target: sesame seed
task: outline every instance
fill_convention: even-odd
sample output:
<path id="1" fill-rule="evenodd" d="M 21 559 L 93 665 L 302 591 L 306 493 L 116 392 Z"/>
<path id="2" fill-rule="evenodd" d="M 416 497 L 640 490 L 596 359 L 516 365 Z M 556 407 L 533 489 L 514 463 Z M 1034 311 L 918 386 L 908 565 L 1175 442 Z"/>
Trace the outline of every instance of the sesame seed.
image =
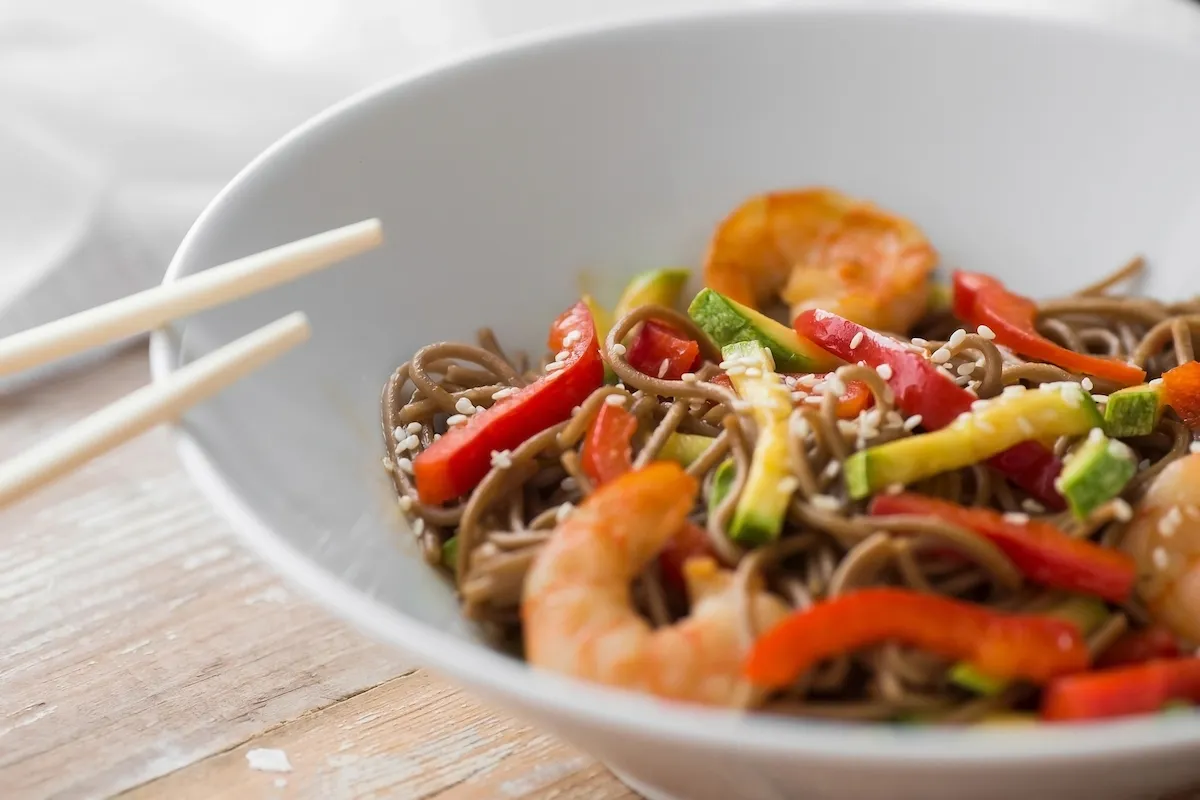
<path id="1" fill-rule="evenodd" d="M 989 407 L 990 403 L 988 400 L 980 399 L 972 402 L 970 407 L 972 411 L 982 411 Z"/>
<path id="2" fill-rule="evenodd" d="M 1163 378 L 1156 378 L 1149 381 L 1149 386 L 1159 386 L 1163 384 Z"/>
<path id="3" fill-rule="evenodd" d="M 952 356 L 952 352 L 944 347 L 938 349 L 930 356 L 930 360 L 938 364 L 942 364 L 950 360 Z"/>
<path id="4" fill-rule="evenodd" d="M 466 415 L 459 414 L 449 416 L 447 420 L 447 425 L 452 427 L 466 423 L 468 419 Z"/>
<path id="5" fill-rule="evenodd" d="M 442 433 L 435 433 L 433 436 L 433 441 L 438 441 L 442 437 Z"/>
<path id="6" fill-rule="evenodd" d="M 1031 498 L 1027 498 L 1021 502 L 1022 509 L 1031 514 L 1040 514 L 1045 512 L 1045 507 L 1039 502 Z"/>
<path id="7" fill-rule="evenodd" d="M 1091 395 L 1092 400 L 1098 404 L 1104 404 L 1108 402 L 1108 396 L 1104 395 L 1096 394 Z"/>
<path id="8" fill-rule="evenodd" d="M 615 388 L 622 390 L 626 390 L 626 387 L 623 382 L 618 382 L 615 386 Z"/>
<path id="9" fill-rule="evenodd" d="M 413 474 L 413 465 L 411 459 L 404 457 L 396 459 L 396 467 L 405 473 L 410 475 Z"/>
<path id="10" fill-rule="evenodd" d="M 780 479 L 778 483 L 778 488 L 781 493 L 789 496 L 795 492 L 799 486 L 799 480 L 793 476 L 789 475 Z"/>
<path id="11" fill-rule="evenodd" d="M 893 483 L 887 486 L 885 490 L 886 494 L 891 495 L 897 495 L 903 493 L 905 487 L 902 483 Z"/>
<path id="12" fill-rule="evenodd" d="M 551 373 L 562 369 L 566 366 L 564 362 L 553 361 L 547 364 L 544 370 L 547 373 Z"/>
<path id="13" fill-rule="evenodd" d="M 487 408 L 481 405 L 476 405 L 475 408 L 475 413 L 478 414 L 483 412 L 487 410 Z"/>
<path id="14" fill-rule="evenodd" d="M 810 432 L 810 426 L 806 419 L 800 413 L 792 413 L 789 418 L 789 428 L 792 434 L 800 438 L 806 437 Z"/>
<path id="15" fill-rule="evenodd" d="M 841 509 L 841 502 L 835 497 L 829 495 L 817 494 L 811 498 L 810 503 L 816 508 L 827 511 L 837 511 Z"/>
<path id="16" fill-rule="evenodd" d="M 1017 419 L 1017 424 L 1023 435 L 1030 437 L 1034 436 L 1036 432 L 1034 426 L 1026 419 L 1022 417 Z"/>
<path id="17" fill-rule="evenodd" d="M 398 449 L 410 450 L 416 450 L 420 445 L 419 435 L 414 434 L 410 434 L 398 445 Z"/>
<path id="18" fill-rule="evenodd" d="M 611 394 L 605 397 L 604 402 L 607 405 L 618 407 L 623 407 L 626 402 L 626 397 L 621 394 Z"/>
<path id="19" fill-rule="evenodd" d="M 756 367 L 747 367 L 745 371 L 745 375 L 750 378 L 756 378 L 762 376 L 762 370 Z"/>
<path id="20" fill-rule="evenodd" d="M 1089 392 L 1095 387 L 1091 379 L 1087 377 L 1085 377 L 1081 380 L 1080 384 L 1084 390 Z"/>
<path id="21" fill-rule="evenodd" d="M 795 402 L 800 402 L 804 400 L 809 396 L 807 392 L 801 391 L 794 391 L 790 393 L 791 400 Z"/>
<path id="22" fill-rule="evenodd" d="M 815 374 L 807 374 L 800 377 L 797 381 L 800 385 L 811 387 L 813 387 L 818 383 L 819 379 Z"/>
<path id="23" fill-rule="evenodd" d="M 626 346 L 620 343 L 615 343 L 609 348 L 611 353 L 619 356 L 623 356 L 626 354 L 627 350 Z"/>
<path id="24" fill-rule="evenodd" d="M 570 358 L 571 354 L 566 351 L 560 351 L 554 356 L 554 361 L 559 362 L 563 362 Z"/>
<path id="25" fill-rule="evenodd" d="M 1108 454 L 1113 457 L 1132 460 L 1133 456 L 1133 451 L 1128 446 L 1121 442 L 1115 439 L 1110 441 L 1107 447 Z"/>
<path id="26" fill-rule="evenodd" d="M 1061 396 L 1068 406 L 1073 407 L 1079 407 L 1082 402 L 1082 397 L 1078 391 L 1070 389 L 1064 388 L 1061 391 Z"/>
<path id="27" fill-rule="evenodd" d="M 923 419 L 922 415 L 917 414 L 905 420 L 902 427 L 907 431 L 912 431 L 921 424 Z"/>
<path id="28" fill-rule="evenodd" d="M 411 526 L 413 533 L 418 536 L 422 535 L 424 533 L 426 526 L 425 520 L 421 517 L 417 517 L 412 520 Z"/>
<path id="29" fill-rule="evenodd" d="M 826 386 L 827 390 L 839 395 L 845 394 L 846 390 L 846 386 L 843 380 L 835 373 L 831 373 L 826 380 Z"/>
<path id="30" fill-rule="evenodd" d="M 382 465 L 385 470 L 390 472 L 394 470 L 395 465 L 391 459 L 385 456 L 382 460 Z"/>
<path id="31" fill-rule="evenodd" d="M 893 375 L 893 370 L 891 366 L 885 363 L 886 364 L 881 364 L 875 369 L 878 375 L 885 380 L 891 379 Z"/>
<path id="32" fill-rule="evenodd" d="M 422 423 L 418 422 L 411 422 L 406 426 L 405 430 L 410 434 L 419 434 L 423 428 Z"/>
<path id="33" fill-rule="evenodd" d="M 475 412 L 475 405 L 466 397 L 460 397 L 456 402 L 454 408 L 461 414 L 469 416 Z"/>
<path id="34" fill-rule="evenodd" d="M 966 331 L 960 328 L 954 331 L 948 339 L 947 344 L 950 348 L 957 348 L 966 339 Z"/>
<path id="35" fill-rule="evenodd" d="M 958 366 L 956 370 L 957 374 L 961 376 L 967 376 L 972 375 L 976 367 L 974 363 L 967 362 Z"/>
<path id="36" fill-rule="evenodd" d="M 572 330 L 564 337 L 563 342 L 564 346 L 569 346 L 577 342 L 581 337 L 581 332 L 577 330 Z"/>
<path id="37" fill-rule="evenodd" d="M 566 520 L 575 507 L 569 502 L 564 502 L 556 509 L 555 516 L 556 522 L 561 523 Z"/>
<path id="38" fill-rule="evenodd" d="M 1158 526 L 1159 533 L 1164 537 L 1168 538 L 1174 535 L 1178 527 L 1183 521 L 1183 515 L 1179 507 L 1175 506 L 1166 512 L 1160 520 Z"/>
<path id="39" fill-rule="evenodd" d="M 740 375 L 744 374 L 746 371 L 746 367 L 740 364 L 732 364 L 726 369 L 726 373 L 731 376 Z"/>
<path id="40" fill-rule="evenodd" d="M 820 405 L 823 401 L 823 397 L 816 395 L 811 395 L 804 398 L 804 402 L 808 404 L 815 405 Z"/>
<path id="41" fill-rule="evenodd" d="M 977 334 L 981 337 L 987 340 L 993 340 L 997 337 L 995 333 L 988 325 L 980 325 L 977 329 Z"/>
<path id="42" fill-rule="evenodd" d="M 395 427 L 392 432 L 393 437 L 398 443 L 406 438 L 407 434 L 403 427 Z M 419 423 L 415 423 L 419 425 Z"/>
<path id="43" fill-rule="evenodd" d="M 925 338 L 914 337 L 910 340 L 912 344 L 922 348 L 929 344 Z"/>
<path id="44" fill-rule="evenodd" d="M 1147 469 L 1151 466 L 1151 461 L 1147 458 L 1140 460 L 1138 466 L 1138 470 L 1143 471 Z"/>
<path id="45" fill-rule="evenodd" d="M 1003 514 L 1003 519 L 1007 522 L 1018 525 L 1025 525 L 1029 523 L 1030 518 L 1027 514 L 1019 512 L 1010 512 Z"/>
<path id="46" fill-rule="evenodd" d="M 1101 441 L 1105 438 L 1103 429 L 1099 427 L 1093 427 L 1088 434 L 1087 441 L 1093 443 Z"/>
<path id="47" fill-rule="evenodd" d="M 399 495 L 397 501 L 399 506 L 403 512 L 408 513 L 412 510 L 414 503 L 412 497 L 405 495 Z"/>
<path id="48" fill-rule="evenodd" d="M 1119 521 L 1129 521 L 1133 515 L 1133 511 L 1128 502 L 1123 499 L 1119 498 L 1113 501 L 1112 506 L 1114 514 Z"/>
<path id="49" fill-rule="evenodd" d="M 510 396 L 517 391 L 514 387 L 505 387 L 493 393 L 491 397 L 495 402 Z"/>
<path id="50" fill-rule="evenodd" d="M 851 340 L 850 345 L 850 349 L 853 350 L 857 348 L 861 343 L 864 338 L 864 334 L 862 331 L 858 331 Z"/>
<path id="51" fill-rule="evenodd" d="M 658 370 L 657 377 L 661 379 L 666 375 L 669 370 L 670 366 L 670 359 L 663 359 L 660 365 Z"/>
<path id="52" fill-rule="evenodd" d="M 560 483 L 560 488 L 564 491 L 572 491 L 578 488 L 578 482 L 573 476 L 565 476 Z"/>
<path id="53" fill-rule="evenodd" d="M 1004 387 L 1002 394 L 1009 396 L 1013 396 L 1027 392 L 1027 387 L 1019 383 Z"/>
<path id="54" fill-rule="evenodd" d="M 1156 547 L 1152 552 L 1152 557 L 1154 565 L 1160 570 L 1166 570 L 1170 563 L 1170 558 L 1168 553 L 1163 547 Z"/>
<path id="55" fill-rule="evenodd" d="M 836 460 L 831 460 L 822 471 L 823 476 L 830 479 L 834 478 L 839 474 L 841 466 L 840 462 Z"/>
<path id="56" fill-rule="evenodd" d="M 698 378 L 694 373 L 690 372 L 686 372 L 681 375 L 681 379 L 684 383 L 693 384 L 698 382 Z"/>
<path id="57" fill-rule="evenodd" d="M 975 427 L 981 431 L 989 434 L 995 432 L 995 428 L 988 422 L 984 419 L 980 418 L 975 421 Z"/>

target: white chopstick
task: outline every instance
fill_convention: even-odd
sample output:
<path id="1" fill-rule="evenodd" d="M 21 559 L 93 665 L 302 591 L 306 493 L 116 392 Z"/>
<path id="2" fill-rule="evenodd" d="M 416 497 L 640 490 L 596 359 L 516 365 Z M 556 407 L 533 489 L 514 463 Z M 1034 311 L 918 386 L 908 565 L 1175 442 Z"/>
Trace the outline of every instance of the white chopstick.
<path id="1" fill-rule="evenodd" d="M 94 458 L 162 423 L 175 420 L 193 405 L 209 397 L 307 339 L 310 334 L 310 325 L 304 314 L 296 312 L 249 334 L 177 370 L 166 379 L 137 390 L 0 465 L 0 508 L 75 469 Z"/>
<path id="2" fill-rule="evenodd" d="M 277 247 L 190 275 L 184 278 L 10 336 L 0 341 L 0 376 L 8 375 L 157 328 L 172 320 L 232 301 L 305 275 L 376 247 L 383 241 L 380 220 L 370 219 Z"/>

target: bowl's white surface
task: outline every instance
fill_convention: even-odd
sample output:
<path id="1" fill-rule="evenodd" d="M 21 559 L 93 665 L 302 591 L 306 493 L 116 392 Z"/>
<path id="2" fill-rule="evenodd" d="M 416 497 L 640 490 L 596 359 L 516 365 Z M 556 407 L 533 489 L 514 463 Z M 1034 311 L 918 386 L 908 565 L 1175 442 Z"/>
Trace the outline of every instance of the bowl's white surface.
<path id="1" fill-rule="evenodd" d="M 166 280 L 311 233 L 371 216 L 383 218 L 386 248 L 340 268 L 200 316 L 156 336 L 151 346 L 155 377 L 294 308 L 310 313 L 314 341 L 187 416 L 181 431 L 181 455 L 202 488 L 264 557 L 339 613 L 490 699 L 559 732 L 655 792 L 686 798 L 966 798 L 1146 796 L 1200 777 L 1200 719 L 1169 717 L 1074 729 L 940 731 L 782 721 L 679 708 L 539 674 L 482 646 L 459 616 L 450 587 L 422 563 L 399 518 L 381 464 L 376 398 L 389 372 L 424 342 L 469 337 L 478 325 L 493 324 L 506 342 L 537 347 L 553 314 L 579 294 L 581 276 L 609 296 L 633 270 L 666 263 L 696 263 L 713 224 L 742 198 L 767 188 L 826 183 L 869 197 L 918 220 L 951 264 L 996 272 L 1031 294 L 1063 291 L 1141 251 L 1154 263 L 1151 292 L 1193 294 L 1200 249 L 1200 54 L 1176 43 L 1092 27 L 945 11 L 868 12 L 781 10 L 635 25 L 531 42 L 379 88 L 346 102 L 287 137 L 247 169 L 206 211 L 180 249 Z"/>

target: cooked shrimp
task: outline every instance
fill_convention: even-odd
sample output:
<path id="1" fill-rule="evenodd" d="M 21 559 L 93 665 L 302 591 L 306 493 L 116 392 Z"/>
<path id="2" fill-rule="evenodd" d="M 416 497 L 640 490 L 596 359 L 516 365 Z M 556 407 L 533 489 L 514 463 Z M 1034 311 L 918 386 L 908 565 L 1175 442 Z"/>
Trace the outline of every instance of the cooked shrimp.
<path id="1" fill-rule="evenodd" d="M 1180 459 L 1167 466 L 1154 481 L 1135 512 L 1122 546 L 1137 561 L 1141 575 L 1139 591 L 1154 618 L 1180 636 L 1194 642 L 1200 642 L 1200 454 L 1193 454 Z"/>
<path id="2" fill-rule="evenodd" d="M 681 526 L 693 505 L 698 482 L 675 463 L 658 462 L 603 485 L 561 523 L 538 557 L 525 581 L 522 612 L 527 660 L 538 666 L 597 682 L 677 700 L 720 706 L 734 705 L 743 687 L 739 672 L 746 647 L 739 637 L 739 606 L 729 574 L 707 558 L 689 560 L 684 569 L 692 611 L 689 617 L 671 626 L 653 630 L 631 605 L 629 585 Z M 783 602 L 755 588 L 753 616 L 759 627 L 771 626 L 787 612 Z"/>
<path id="3" fill-rule="evenodd" d="M 822 308 L 870 327 L 903 333 L 923 315 L 928 301 L 929 276 L 938 261 L 935 251 L 915 224 L 866 202 L 858 201 L 832 189 L 816 188 L 759 195 L 742 204 L 719 226 L 710 247 L 705 268 L 706 285 L 743 303 L 757 308 L 780 299 L 787 303 L 793 316 L 809 308 Z"/>

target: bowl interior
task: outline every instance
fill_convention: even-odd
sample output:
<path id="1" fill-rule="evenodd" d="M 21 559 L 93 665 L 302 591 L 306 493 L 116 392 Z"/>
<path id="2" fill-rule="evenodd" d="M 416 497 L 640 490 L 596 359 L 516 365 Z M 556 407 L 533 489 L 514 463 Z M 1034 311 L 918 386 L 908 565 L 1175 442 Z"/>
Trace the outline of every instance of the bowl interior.
<path id="1" fill-rule="evenodd" d="M 1190 293 L 1200 236 L 1200 104 L 1189 102 L 1200 79 L 1199 61 L 1185 50 L 1098 30 L 963 13 L 773 12 L 625 28 L 527 46 L 376 90 L 304 127 L 255 163 L 206 212 L 175 259 L 171 278 L 322 230 L 376 215 L 383 220 L 388 243 L 383 249 L 302 281 L 190 319 L 155 341 L 158 374 L 297 308 L 311 315 L 313 341 L 195 410 L 182 423 L 187 440 L 271 536 L 376 609 L 391 610 L 464 640 L 477 633 L 460 618 L 451 587 L 423 563 L 397 512 L 382 460 L 377 398 L 388 374 L 425 342 L 471 337 L 478 326 L 492 325 L 507 345 L 540 348 L 549 321 L 585 287 L 612 301 L 623 279 L 636 270 L 667 264 L 697 265 L 714 224 L 740 200 L 769 188 L 827 184 L 868 197 L 919 222 L 947 264 L 989 271 L 1038 296 L 1068 290 L 1140 252 L 1153 264 L 1148 290 L 1163 294 Z"/>

